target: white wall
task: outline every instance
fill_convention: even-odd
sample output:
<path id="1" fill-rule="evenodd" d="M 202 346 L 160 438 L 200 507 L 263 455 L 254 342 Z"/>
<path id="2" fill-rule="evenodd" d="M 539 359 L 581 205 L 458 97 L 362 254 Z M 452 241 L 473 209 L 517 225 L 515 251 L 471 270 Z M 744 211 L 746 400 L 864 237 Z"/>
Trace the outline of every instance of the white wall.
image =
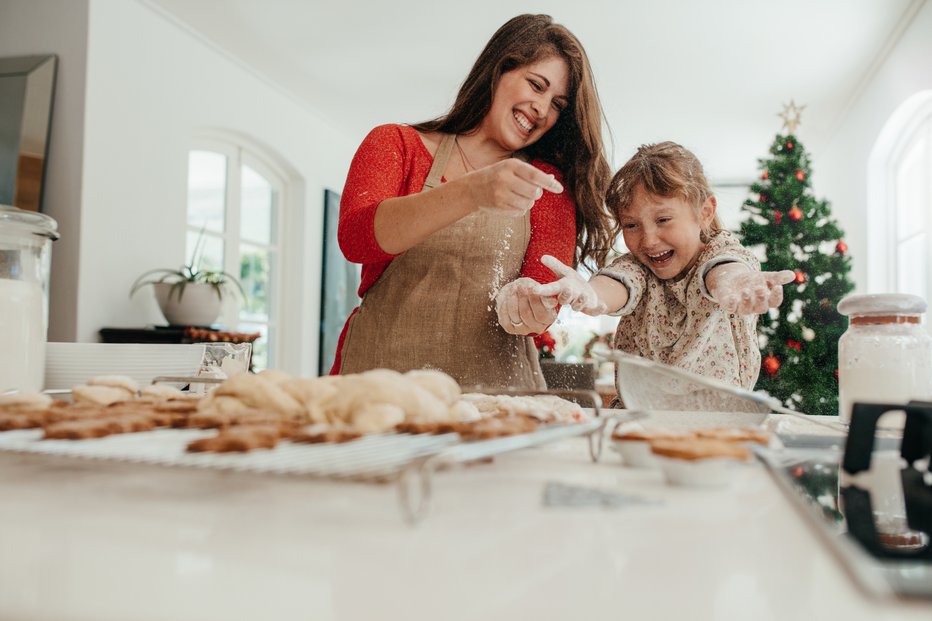
<path id="1" fill-rule="evenodd" d="M 0 56 L 18 56 L 38 54 L 58 54 L 58 65 L 43 204 L 43 211 L 57 220 L 62 238 L 53 244 L 50 293 L 49 339 L 56 341 L 74 341 L 77 330 L 77 306 L 79 283 L 78 258 L 81 244 L 80 233 L 81 211 L 82 157 L 84 126 L 88 4 L 86 0 L 3 0 L 0 12 Z"/>
<path id="2" fill-rule="evenodd" d="M 292 268 L 288 318 L 299 327 L 290 333 L 285 369 L 309 374 L 315 368 L 319 306 L 322 188 L 341 189 L 355 144 L 305 106 L 140 0 L 3 0 L 0 22 L 0 54 L 7 56 L 55 52 L 60 58 L 44 209 L 58 221 L 63 235 L 53 248 L 50 340 L 94 341 L 101 326 L 140 325 L 161 320 L 156 307 L 145 292 L 129 301 L 127 292 L 136 275 L 150 268 L 178 266 L 183 260 L 187 150 L 191 136 L 203 129 L 222 128 L 244 135 L 290 163 L 297 190 L 292 199 L 295 212 L 287 230 L 302 251 Z M 932 87 L 932 4 L 926 2 L 851 108 L 829 146 L 813 158 L 815 193 L 828 199 L 846 232 L 854 263 L 854 280 L 863 292 L 866 283 L 867 237 L 866 165 L 875 140 L 896 107 L 915 92 Z"/>
<path id="3" fill-rule="evenodd" d="M 852 105 L 840 128 L 826 149 L 813 158 L 813 180 L 817 196 L 827 198 L 846 233 L 853 262 L 853 278 L 858 292 L 867 292 L 867 267 L 871 258 L 868 254 L 868 210 L 877 206 L 869 204 L 867 188 L 867 166 L 871 151 L 886 122 L 902 102 L 917 92 L 932 88 L 932 2 L 923 5 L 888 56 L 866 85 L 861 95 Z"/>
<path id="4" fill-rule="evenodd" d="M 55 39 L 86 41 L 86 82 L 73 65 L 84 60 L 80 44 L 65 50 L 59 78 L 64 98 L 56 105 L 52 144 L 53 154 L 70 145 L 68 157 L 51 159 L 49 211 L 62 225 L 64 240 L 54 247 L 52 339 L 96 341 L 103 326 L 140 326 L 162 320 L 149 291 L 127 298 L 133 279 L 147 269 L 180 266 L 185 258 L 187 155 L 192 137 L 203 130 L 220 129 L 242 136 L 277 157 L 290 175 L 294 190 L 287 198 L 286 235 L 297 250 L 284 275 L 287 293 L 283 322 L 291 325 L 283 349 L 283 369 L 307 375 L 316 371 L 321 257 L 323 189 L 341 189 L 355 145 L 308 108 L 143 1 L 90 0 L 88 4 L 51 0 L 14 2 L 13 20 L 8 21 L 5 7 L 0 36 L 5 54 L 56 51 Z M 55 181 L 64 177 L 70 180 L 67 200 L 55 195 Z M 22 34 L 19 46 L 4 40 L 6 30 Z M 62 24 L 47 35 L 48 44 L 25 45 L 24 41 L 41 41 L 52 24 Z M 66 130 L 79 135 L 74 143 L 60 139 Z M 75 294 L 68 287 L 80 286 Z"/>

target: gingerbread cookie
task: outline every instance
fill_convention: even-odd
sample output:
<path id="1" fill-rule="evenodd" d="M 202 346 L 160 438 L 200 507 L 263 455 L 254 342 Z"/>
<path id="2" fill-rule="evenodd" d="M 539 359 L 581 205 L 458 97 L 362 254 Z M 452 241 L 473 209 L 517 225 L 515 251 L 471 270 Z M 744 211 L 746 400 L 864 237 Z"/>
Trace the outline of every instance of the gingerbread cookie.
<path id="1" fill-rule="evenodd" d="M 698 437 L 733 442 L 750 442 L 765 446 L 769 445 L 771 441 L 771 434 L 767 430 L 752 428 L 712 428 L 708 429 L 700 429 L 695 432 Z"/>
<path id="2" fill-rule="evenodd" d="M 458 432 L 464 440 L 484 440 L 499 437 L 523 434 L 535 431 L 538 425 L 537 421 L 529 417 L 521 416 L 502 416 L 485 419 L 471 423 L 462 423 L 458 428 Z"/>
<path id="3" fill-rule="evenodd" d="M 741 460 L 748 460 L 752 454 L 745 444 L 709 439 L 688 439 L 686 440 L 659 440 L 651 443 L 651 450 L 653 454 L 676 459 L 691 461 L 719 458 L 729 458 Z"/>
<path id="4" fill-rule="evenodd" d="M 155 423 L 147 416 L 141 414 L 113 417 L 95 418 L 54 423 L 46 426 L 43 439 L 57 439 L 80 440 L 98 438 L 116 434 L 150 431 L 156 427 Z"/>
<path id="5" fill-rule="evenodd" d="M 20 414 L 10 413 L 0 414 L 0 432 L 5 431 L 28 429 L 41 427 L 41 420 L 33 413 L 26 413 Z"/>
<path id="6" fill-rule="evenodd" d="M 62 402 L 57 402 L 41 415 L 42 426 L 61 422 L 83 420 L 89 420 L 106 416 L 105 410 L 101 406 L 87 403 L 77 404 L 70 404 Z"/>
<path id="7" fill-rule="evenodd" d="M 626 429 L 628 430 L 615 429 L 611 436 L 613 440 L 621 441 L 648 442 L 662 440 L 682 440 L 695 437 L 694 432 L 682 431 L 675 431 L 657 428 L 650 428 L 648 429 Z"/>
<path id="8" fill-rule="evenodd" d="M 457 433 L 462 429 L 468 429 L 468 424 L 463 422 L 453 421 L 422 422 L 414 421 L 406 421 L 395 426 L 395 431 L 399 433 L 414 434 L 434 434 Z"/>
<path id="9" fill-rule="evenodd" d="M 348 427 L 323 425 L 310 425 L 302 428 L 292 433 L 288 438 L 292 442 L 309 444 L 328 443 L 343 443 L 360 438 L 363 434 L 356 430 Z"/>
<path id="10" fill-rule="evenodd" d="M 271 449 L 276 446 L 280 438 L 280 430 L 274 426 L 261 426 L 255 425 L 234 427 L 220 431 L 217 436 L 192 441 L 187 447 L 188 452 L 215 452 L 219 453 L 234 452 L 247 452 L 258 449 Z"/>

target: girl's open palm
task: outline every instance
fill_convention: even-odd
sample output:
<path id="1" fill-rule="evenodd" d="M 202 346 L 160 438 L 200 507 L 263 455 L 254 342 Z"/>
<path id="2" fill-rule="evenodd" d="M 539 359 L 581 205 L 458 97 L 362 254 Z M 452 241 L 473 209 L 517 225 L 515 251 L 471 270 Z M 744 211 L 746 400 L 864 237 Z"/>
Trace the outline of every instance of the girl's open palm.
<path id="1" fill-rule="evenodd" d="M 726 312 L 742 315 L 764 313 L 770 308 L 778 307 L 783 302 L 783 286 L 795 280 L 795 273 L 789 269 L 778 272 L 761 272 L 748 270 L 724 274 L 716 280 L 715 288 L 708 291 Z"/>
<path id="2" fill-rule="evenodd" d="M 549 255 L 544 255 L 540 261 L 560 278 L 548 284 L 538 286 L 535 292 L 545 298 L 555 298 L 557 303 L 568 305 L 576 311 L 593 316 L 599 316 L 605 313 L 607 309 L 605 304 L 587 280 L 574 269 L 564 264 L 554 257 Z"/>

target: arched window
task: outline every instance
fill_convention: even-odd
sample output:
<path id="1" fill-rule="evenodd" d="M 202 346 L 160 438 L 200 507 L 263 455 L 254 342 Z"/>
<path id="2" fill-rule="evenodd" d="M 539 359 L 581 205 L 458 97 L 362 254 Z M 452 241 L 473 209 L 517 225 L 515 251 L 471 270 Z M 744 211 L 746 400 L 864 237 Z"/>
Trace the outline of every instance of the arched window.
<path id="1" fill-rule="evenodd" d="M 223 324 L 231 329 L 244 332 L 261 332 L 262 337 L 253 344 L 253 368 L 261 369 L 277 366 L 280 346 L 279 330 L 280 320 L 282 201 L 285 179 L 270 162 L 234 143 L 217 140 L 199 139 L 190 149 L 188 165 L 187 258 L 191 262 L 196 246 L 200 243 L 200 266 L 204 269 L 221 269 L 237 277 L 248 295 L 245 303 L 224 305 Z"/>
<path id="2" fill-rule="evenodd" d="M 930 291 L 929 240 L 930 211 L 932 213 L 932 109 L 929 109 L 895 155 L 892 169 L 896 227 L 893 239 L 894 250 L 892 255 L 895 262 L 896 286 L 898 292 L 917 294 L 927 299 Z"/>
<path id="3" fill-rule="evenodd" d="M 868 210 L 869 258 L 868 287 L 871 292 L 889 292 L 912 293 L 928 300 L 932 290 L 932 91 L 923 91 L 907 99 L 893 114 L 882 131 L 872 152 L 869 167 L 869 195 Z"/>

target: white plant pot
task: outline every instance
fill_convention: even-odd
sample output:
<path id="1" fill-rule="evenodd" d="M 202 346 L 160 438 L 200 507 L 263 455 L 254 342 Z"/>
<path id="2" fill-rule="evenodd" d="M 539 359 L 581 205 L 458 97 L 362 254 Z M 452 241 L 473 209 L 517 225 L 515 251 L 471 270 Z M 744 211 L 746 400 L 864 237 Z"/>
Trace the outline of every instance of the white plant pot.
<path id="1" fill-rule="evenodd" d="M 221 311 L 222 303 L 220 296 L 214 286 L 202 283 L 187 283 L 179 300 L 178 290 L 172 291 L 172 283 L 154 283 L 153 287 L 154 293 L 162 313 L 170 325 L 185 326 L 210 326 L 215 322 Z"/>

